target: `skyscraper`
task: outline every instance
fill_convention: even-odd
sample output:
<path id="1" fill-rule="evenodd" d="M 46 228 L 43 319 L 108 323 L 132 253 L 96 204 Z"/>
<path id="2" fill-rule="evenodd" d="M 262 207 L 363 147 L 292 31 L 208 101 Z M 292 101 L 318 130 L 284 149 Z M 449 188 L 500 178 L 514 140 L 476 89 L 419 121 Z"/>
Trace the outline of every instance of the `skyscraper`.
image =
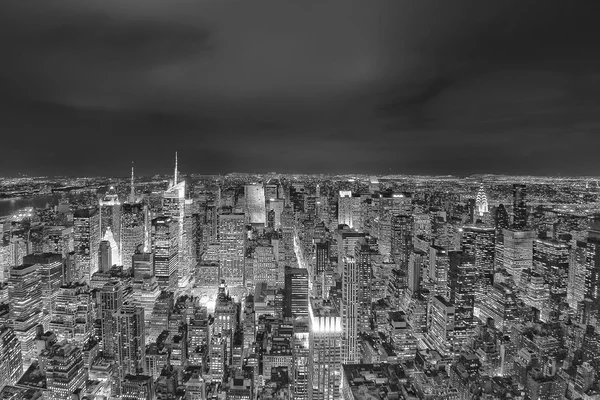
<path id="1" fill-rule="evenodd" d="M 479 226 L 467 226 L 463 228 L 461 239 L 461 249 L 466 256 L 472 257 L 475 266 L 478 272 L 479 278 L 484 279 L 488 285 L 493 280 L 495 252 L 495 229 L 491 227 Z"/>
<path id="2" fill-rule="evenodd" d="M 69 400 L 77 389 L 85 390 L 88 375 L 86 367 L 85 369 L 81 350 L 72 344 L 66 344 L 57 345 L 52 348 L 46 366 L 46 371 L 47 387 L 51 394 L 51 400 Z"/>
<path id="3" fill-rule="evenodd" d="M 94 330 L 94 314 L 92 298 L 87 285 L 83 284 L 73 284 L 75 285 L 63 286 L 58 289 L 49 329 L 56 335 L 59 342 L 65 341 L 74 344 L 79 348 L 83 348 L 93 336 Z"/>
<path id="4" fill-rule="evenodd" d="M 189 273 L 191 260 L 185 259 L 184 255 L 185 243 L 185 231 L 184 227 L 185 213 L 185 208 L 186 184 L 185 180 L 180 180 L 178 174 L 178 167 L 177 154 L 176 152 L 175 159 L 174 179 L 169 187 L 163 194 L 162 205 L 162 216 L 170 218 L 170 233 L 175 239 L 175 245 L 178 250 L 176 256 L 174 267 L 174 276 L 171 283 L 173 289 L 177 287 L 180 281 L 184 282 L 189 277 Z M 161 280 L 157 271 L 156 276 L 160 283 Z"/>
<path id="5" fill-rule="evenodd" d="M 122 219 L 121 217 L 122 227 L 122 247 L 122 261 L 124 269 L 128 269 L 132 267 L 132 257 L 135 253 L 138 246 L 140 245 L 144 245 L 145 227 L 145 216 L 144 207 L 142 204 L 134 203 L 125 203 L 123 206 Z"/>
<path id="6" fill-rule="evenodd" d="M 99 272 L 108 272 L 112 266 L 112 261 L 111 246 L 110 241 L 106 240 L 101 241 L 98 253 L 99 261 Z"/>
<path id="7" fill-rule="evenodd" d="M 536 236 L 535 232 L 531 231 L 511 230 L 505 229 L 503 232 L 504 243 L 503 241 L 503 254 L 504 268 L 508 273 L 512 275 L 514 282 L 518 284 L 521 278 L 521 272 L 525 269 L 531 268 L 533 260 L 533 241 Z"/>
<path id="8" fill-rule="evenodd" d="M 342 276 L 341 320 L 343 332 L 342 348 L 342 362 L 346 364 L 351 363 L 358 363 L 360 359 L 358 331 L 359 315 L 361 305 L 359 301 L 359 272 L 355 260 L 353 256 L 344 257 L 344 268 Z"/>
<path id="9" fill-rule="evenodd" d="M 21 345 L 12 327 L 4 326 L 0 326 L 0 388 L 2 388 L 6 385 L 14 385 L 21 376 L 23 372 L 23 366 L 21 349 Z"/>
<path id="10" fill-rule="evenodd" d="M 221 214 L 219 217 L 218 238 L 220 247 L 219 254 L 219 259 L 222 278 L 228 286 L 233 287 L 237 286 L 240 287 L 244 285 L 244 260 L 245 254 L 246 232 L 244 214 Z"/>
<path id="11" fill-rule="evenodd" d="M 308 270 L 301 268 L 291 268 L 289 267 L 285 269 L 285 293 L 284 316 L 288 318 L 304 318 L 308 317 Z"/>
<path id="12" fill-rule="evenodd" d="M 106 194 L 99 202 L 100 212 L 100 237 L 104 238 L 108 230 L 111 231 L 116 243 L 116 249 L 113 248 L 117 258 L 112 260 L 113 264 L 118 265 L 122 265 L 121 260 L 121 204 L 115 191 L 114 187 L 110 187 L 109 191 Z"/>
<path id="13" fill-rule="evenodd" d="M 12 326 L 21 345 L 23 365 L 26 370 L 37 357 L 35 340 L 37 331 L 37 326 L 42 323 L 43 319 L 42 306 L 42 288 L 39 270 L 39 265 L 26 265 L 16 266 L 12 268 L 8 285 L 10 306 L 10 318 L 12 322 Z"/>
<path id="14" fill-rule="evenodd" d="M 487 196 L 484 189 L 483 183 L 481 183 L 481 185 L 477 193 L 476 200 L 476 204 L 475 202 L 476 208 L 477 216 L 481 217 L 485 216 L 483 215 L 488 212 L 488 201 Z"/>
<path id="15" fill-rule="evenodd" d="M 93 274 L 97 272 L 98 266 L 97 252 L 101 238 L 100 231 L 100 214 L 97 209 L 84 209 L 75 211 L 74 216 L 74 228 L 73 232 L 74 240 L 75 257 L 77 277 L 76 280 L 89 282 Z"/>
<path id="16" fill-rule="evenodd" d="M 62 274 L 63 267 L 61 254 L 50 253 L 29 254 L 23 258 L 24 264 L 30 265 L 34 264 L 38 265 L 38 270 L 41 283 L 42 311 L 43 313 L 41 322 L 46 330 L 48 329 L 48 323 L 49 323 L 58 292 L 63 280 Z"/>
<path id="17" fill-rule="evenodd" d="M 311 299 L 309 305 L 309 317 L 310 325 L 309 342 L 310 346 L 308 382 L 308 399 L 313 400 L 336 400 L 340 398 L 342 354 L 342 330 L 341 319 L 332 304 L 321 299 Z"/>
<path id="18" fill-rule="evenodd" d="M 125 304 L 118 310 L 113 315 L 115 323 L 115 357 L 121 380 L 128 374 L 138 375 L 144 373 L 145 363 L 145 327 L 144 310 L 142 307 L 130 304 Z"/>
<path id="19" fill-rule="evenodd" d="M 527 222 L 527 216 L 526 193 L 527 195 L 526 185 L 522 184 L 513 184 L 513 223 L 512 227 L 516 230 L 521 230 L 526 228 Z"/>
<path id="20" fill-rule="evenodd" d="M 502 232 L 503 229 L 508 229 L 509 227 L 509 216 L 507 211 L 504 205 L 500 204 L 496 209 L 495 222 L 495 227 L 497 232 Z"/>
<path id="21" fill-rule="evenodd" d="M 119 282 L 111 282 L 104 285 L 100 292 L 100 301 L 99 312 L 101 323 L 102 347 L 103 353 L 105 356 L 110 358 L 115 356 L 115 336 L 117 331 L 115 315 L 123 305 L 123 288 Z"/>
<path id="22" fill-rule="evenodd" d="M 177 273 L 178 257 L 178 227 L 177 222 L 170 217 L 158 217 L 152 220 L 152 249 L 154 265 L 154 273 L 160 286 L 164 290 L 176 290 L 178 277 Z"/>

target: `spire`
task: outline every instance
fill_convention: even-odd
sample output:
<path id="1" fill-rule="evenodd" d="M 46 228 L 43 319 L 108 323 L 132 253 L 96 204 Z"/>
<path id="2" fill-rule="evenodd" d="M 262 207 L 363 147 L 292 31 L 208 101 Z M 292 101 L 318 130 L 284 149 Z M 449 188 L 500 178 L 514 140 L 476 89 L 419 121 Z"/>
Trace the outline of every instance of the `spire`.
<path id="1" fill-rule="evenodd" d="M 173 185 L 176 186 L 178 182 L 178 163 L 177 152 L 175 152 L 175 161 L 174 178 Z"/>
<path id="2" fill-rule="evenodd" d="M 132 161 L 131 173 L 130 190 L 130 202 L 133 203 L 135 202 L 135 196 L 134 177 L 134 162 Z"/>

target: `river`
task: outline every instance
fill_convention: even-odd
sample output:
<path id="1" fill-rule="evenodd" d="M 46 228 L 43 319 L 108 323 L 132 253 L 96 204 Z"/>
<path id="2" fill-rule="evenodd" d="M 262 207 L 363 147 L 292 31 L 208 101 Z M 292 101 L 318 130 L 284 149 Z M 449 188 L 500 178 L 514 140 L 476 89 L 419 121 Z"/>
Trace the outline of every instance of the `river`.
<path id="1" fill-rule="evenodd" d="M 52 205 L 57 205 L 61 195 L 43 195 L 39 196 L 17 199 L 0 199 L 0 217 L 12 215 L 15 212 L 21 209 L 28 207 L 43 208 L 49 203 Z"/>

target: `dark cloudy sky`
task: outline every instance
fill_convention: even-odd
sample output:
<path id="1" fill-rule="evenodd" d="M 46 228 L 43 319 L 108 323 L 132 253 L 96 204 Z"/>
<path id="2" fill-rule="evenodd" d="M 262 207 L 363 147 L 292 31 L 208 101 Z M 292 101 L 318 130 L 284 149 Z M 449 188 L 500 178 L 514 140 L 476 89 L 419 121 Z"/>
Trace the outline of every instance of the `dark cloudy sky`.
<path id="1" fill-rule="evenodd" d="M 173 151 L 179 150 L 181 171 L 205 173 L 240 171 L 405 173 L 508 173 L 600 175 L 598 152 L 600 141 L 600 0 L 569 0 L 93 0 L 1 0 L 0 5 L 0 149 L 0 176 L 19 172 L 33 174 L 126 174 L 133 159 L 142 173 L 165 173 L 171 170 Z"/>

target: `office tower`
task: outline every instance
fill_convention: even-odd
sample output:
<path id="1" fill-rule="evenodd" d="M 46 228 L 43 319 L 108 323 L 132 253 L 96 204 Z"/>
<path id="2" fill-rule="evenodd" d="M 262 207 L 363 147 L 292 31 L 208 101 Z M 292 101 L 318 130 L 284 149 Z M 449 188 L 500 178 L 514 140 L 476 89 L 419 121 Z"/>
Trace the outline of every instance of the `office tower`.
<path id="1" fill-rule="evenodd" d="M 99 272 L 108 272 L 112 266 L 112 260 L 111 243 L 107 240 L 102 240 L 100 244 L 98 255 L 99 259 Z"/>
<path id="2" fill-rule="evenodd" d="M 132 255 L 132 274 L 135 281 L 142 281 L 145 277 L 154 276 L 154 258 L 153 253 L 140 252 Z"/>
<path id="3" fill-rule="evenodd" d="M 301 268 L 295 268 L 287 267 L 285 270 L 285 281 L 284 316 L 287 318 L 304 318 L 308 317 L 308 270 Z"/>
<path id="4" fill-rule="evenodd" d="M 98 269 L 98 260 L 96 256 L 101 237 L 100 232 L 100 214 L 97 209 L 86 209 L 74 211 L 74 227 L 73 231 L 76 268 L 77 275 L 76 280 L 89 282 L 92 276 Z"/>
<path id="5" fill-rule="evenodd" d="M 145 365 L 145 351 L 146 347 L 145 342 L 145 329 L 144 310 L 142 307 L 130 304 L 125 304 L 113 314 L 115 325 L 115 358 L 119 372 L 119 376 L 122 380 L 127 374 L 138 375 L 144 373 Z"/>
<path id="6" fill-rule="evenodd" d="M 496 210 L 495 221 L 495 227 L 497 232 L 502 232 L 503 229 L 508 229 L 509 227 L 509 216 L 507 211 L 504 205 L 500 204 L 497 208 Z"/>
<path id="7" fill-rule="evenodd" d="M 428 265 L 427 254 L 423 251 L 418 249 L 414 249 L 411 254 L 409 259 L 407 275 L 407 283 L 408 285 L 407 290 L 409 297 L 418 297 L 420 293 L 421 281 L 421 273 L 423 266 L 427 263 Z"/>
<path id="8" fill-rule="evenodd" d="M 360 202 L 361 198 L 354 195 L 349 191 L 340 191 L 338 199 L 338 225 L 346 225 L 351 228 L 358 227 L 358 215 L 360 206 Z"/>
<path id="9" fill-rule="evenodd" d="M 483 217 L 485 213 L 488 213 L 488 201 L 487 196 L 484 189 L 483 183 L 481 183 L 481 185 L 477 193 L 476 198 L 475 205 L 476 209 L 476 213 L 478 217 Z"/>
<path id="10" fill-rule="evenodd" d="M 453 251 L 449 253 L 450 263 L 450 267 L 448 271 L 448 296 L 447 300 L 454 306 L 454 333 L 455 343 L 460 343 L 464 344 L 473 332 L 474 324 L 473 318 L 476 287 L 477 271 L 472 257 L 461 252 Z"/>
<path id="11" fill-rule="evenodd" d="M 535 239 L 533 243 L 533 269 L 536 273 L 540 274 L 549 285 L 551 293 L 555 295 L 559 295 L 564 298 L 567 293 L 567 288 L 569 272 L 570 252 L 570 247 L 568 244 L 552 240 Z"/>
<path id="12" fill-rule="evenodd" d="M 526 185 L 522 184 L 513 184 L 513 221 L 512 228 L 515 230 L 522 230 L 526 228 L 527 222 L 527 214 L 526 195 L 527 191 L 526 189 Z"/>
<path id="13" fill-rule="evenodd" d="M 531 268 L 533 260 L 533 241 L 536 237 L 536 233 L 532 231 L 522 231 L 505 229 L 503 232 L 503 253 L 504 269 L 512 276 L 515 283 L 518 284 L 521 278 L 521 273 L 523 270 Z"/>
<path id="14" fill-rule="evenodd" d="M 323 242 L 317 242 L 315 245 L 315 256 L 314 269 L 310 271 L 311 279 L 313 286 L 319 295 L 319 297 L 325 297 L 323 291 L 325 290 L 323 282 L 325 271 L 330 265 L 330 241 L 325 241 Z"/>
<path id="15" fill-rule="evenodd" d="M 361 233 L 350 229 L 346 226 L 347 227 L 342 227 L 336 231 L 337 252 L 338 264 L 338 271 L 341 275 L 343 268 L 343 263 L 344 257 L 353 256 L 355 250 L 356 244 L 360 239 L 365 237 L 367 235 L 365 233 Z"/>
<path id="16" fill-rule="evenodd" d="M 451 357 L 455 354 L 454 339 L 455 315 L 455 310 L 454 306 L 441 296 L 434 296 L 431 300 L 428 319 L 429 323 L 427 337 L 437 351 L 444 357 Z"/>
<path id="17" fill-rule="evenodd" d="M 6 385 L 14 385 L 22 375 L 23 371 L 23 367 L 21 345 L 12 327 L 4 326 L 0 326 L 0 388 L 2 388 Z"/>
<path id="18" fill-rule="evenodd" d="M 579 303 L 583 301 L 585 297 L 586 287 L 585 283 L 589 268 L 593 264 L 595 249 L 595 247 L 592 243 L 589 247 L 587 241 L 580 241 L 576 240 L 573 244 L 570 256 L 567 289 L 567 302 L 572 309 L 577 309 Z"/>
<path id="19" fill-rule="evenodd" d="M 263 282 L 267 283 L 268 286 L 273 287 L 278 286 L 278 282 L 284 280 L 279 276 L 278 265 L 275 259 L 275 256 L 273 246 L 258 246 L 255 250 L 254 277 L 255 284 Z"/>
<path id="20" fill-rule="evenodd" d="M 336 400 L 340 398 L 342 354 L 342 329 L 341 318 L 331 303 L 318 299 L 312 298 L 309 303 L 309 342 L 308 395 L 309 400 Z"/>
<path id="21" fill-rule="evenodd" d="M 441 296 L 447 298 L 448 278 L 448 273 L 450 262 L 448 251 L 444 248 L 439 246 L 430 246 L 429 251 L 429 278 L 433 283 L 432 294 Z"/>
<path id="22" fill-rule="evenodd" d="M 42 308 L 43 304 L 42 299 L 42 288 L 39 270 L 39 265 L 26 265 L 16 266 L 11 268 L 10 278 L 8 283 L 8 287 L 10 306 L 9 313 L 13 328 L 18 339 L 21 344 L 22 358 L 24 367 L 26 370 L 36 358 L 36 347 L 35 340 L 37 331 L 37 327 L 42 321 Z"/>
<path id="23" fill-rule="evenodd" d="M 245 212 L 248 218 L 250 224 L 257 225 L 264 227 L 266 224 L 266 213 L 265 190 L 262 184 L 252 184 L 250 185 L 245 185 L 244 188 L 246 207 Z"/>
<path id="24" fill-rule="evenodd" d="M 292 356 L 293 362 L 291 375 L 293 384 L 292 383 L 293 398 L 296 400 L 307 400 L 309 395 L 308 385 L 310 348 L 310 343 L 309 339 L 310 333 L 309 322 L 309 318 L 299 318 L 294 321 L 293 330 Z"/>
<path id="25" fill-rule="evenodd" d="M 370 318 L 373 293 L 372 289 L 373 273 L 372 258 L 377 253 L 373 251 L 365 238 L 361 238 L 355 245 L 354 254 L 354 258 L 357 271 L 357 282 L 356 286 L 357 290 L 359 311 L 358 316 L 358 330 L 361 332 L 369 332 L 371 329 L 371 323 Z"/>
<path id="26" fill-rule="evenodd" d="M 147 337 L 150 335 L 152 318 L 153 318 L 154 307 L 161 293 L 160 288 L 156 279 L 153 275 L 144 275 L 142 279 L 134 280 L 132 297 L 133 299 L 133 303 L 143 308 L 144 310 L 145 325 L 146 327 L 145 331 Z"/>
<path id="27" fill-rule="evenodd" d="M 407 271 L 409 258 L 412 251 L 412 217 L 409 215 L 393 215 L 391 221 L 391 250 L 392 258 L 400 270 L 406 275 Z"/>
<path id="28" fill-rule="evenodd" d="M 209 348 L 209 371 L 207 379 L 213 382 L 223 382 L 226 356 L 225 357 L 226 349 L 226 340 L 220 335 L 215 335 L 210 337 Z"/>
<path id="29" fill-rule="evenodd" d="M 344 257 L 344 268 L 342 276 L 341 320 L 343 329 L 342 354 L 342 362 L 346 364 L 351 363 L 359 363 L 360 357 L 358 335 L 359 315 L 361 307 L 359 300 L 359 279 L 360 275 L 357 267 L 355 258 L 352 256 Z"/>
<path id="30" fill-rule="evenodd" d="M 42 291 L 41 295 L 42 299 L 42 309 L 43 313 L 41 322 L 46 330 L 47 330 L 56 296 L 63 280 L 62 273 L 63 272 L 62 255 L 53 253 L 41 253 L 37 254 L 32 254 L 28 255 L 23 258 L 24 264 L 29 265 L 38 264 L 38 269 Z"/>
<path id="31" fill-rule="evenodd" d="M 152 249 L 154 265 L 154 273 L 162 290 L 173 290 L 177 287 L 178 243 L 178 229 L 177 222 L 170 217 L 158 217 L 152 220 Z"/>
<path id="32" fill-rule="evenodd" d="M 219 259 L 221 271 L 221 277 L 225 282 L 225 284 L 231 287 L 239 287 L 244 286 L 244 264 L 246 237 L 246 230 L 244 218 L 244 214 L 221 214 L 219 217 L 219 229 L 218 238 L 220 247 L 219 252 Z"/>
<path id="33" fill-rule="evenodd" d="M 83 284 L 75 284 L 73 285 L 63 286 L 58 289 L 50 323 L 49 330 L 55 334 L 59 342 L 65 341 L 75 345 L 80 348 L 83 348 L 93 336 L 94 330 L 94 314 L 92 298 L 87 285 Z"/>
<path id="34" fill-rule="evenodd" d="M 51 353 L 47 360 L 46 369 L 47 388 L 51 394 L 51 400 L 66 400 L 71 399 L 73 394 L 78 390 L 85 390 L 88 376 L 87 370 L 84 366 L 84 364 L 81 350 L 74 345 L 65 343 L 66 344 L 56 345 L 51 349 Z"/>
<path id="35" fill-rule="evenodd" d="M 490 227 L 478 226 L 467 226 L 463 228 L 461 238 L 461 249 L 466 256 L 472 257 L 480 279 L 484 280 L 486 284 L 491 284 L 493 279 L 495 255 L 495 229 Z"/>
<path id="36" fill-rule="evenodd" d="M 281 229 L 281 216 L 284 210 L 284 200 L 280 199 L 271 198 L 267 198 L 267 210 L 269 214 L 272 213 L 273 219 L 273 229 L 277 230 Z"/>
<path id="37" fill-rule="evenodd" d="M 163 193 L 162 204 L 162 216 L 170 218 L 170 234 L 174 237 L 177 250 L 174 267 L 174 276 L 168 285 L 174 290 L 178 286 L 180 282 L 185 283 L 189 275 L 191 260 L 186 259 L 185 230 L 184 224 L 185 216 L 185 207 L 186 185 L 185 180 L 180 180 L 178 175 L 177 152 L 175 158 L 175 163 L 174 178 L 168 189 Z M 164 279 L 161 279 L 156 271 L 157 279 L 164 284 Z"/>
<path id="38" fill-rule="evenodd" d="M 122 236 L 121 240 L 122 244 L 122 261 L 124 269 L 127 270 L 132 267 L 132 256 L 136 253 L 136 249 L 141 245 L 143 246 L 145 241 L 145 218 L 144 207 L 142 204 L 132 203 L 125 203 L 123 206 L 122 219 L 121 217 L 122 227 Z"/>
<path id="39" fill-rule="evenodd" d="M 112 232 L 116 246 L 113 246 L 113 255 L 117 256 L 111 261 L 116 265 L 122 265 L 121 260 L 121 204 L 113 186 L 109 190 L 106 194 L 99 202 L 100 214 L 100 237 L 104 238 L 109 230 Z"/>
<path id="40" fill-rule="evenodd" d="M 219 288 L 219 293 L 216 300 L 215 309 L 215 321 L 213 325 L 213 335 L 217 336 L 224 333 L 226 331 L 232 331 L 237 325 L 237 306 L 233 299 L 229 295 L 225 293 L 225 288 Z"/>
<path id="41" fill-rule="evenodd" d="M 591 256 L 593 253 L 593 258 L 587 263 L 585 275 L 585 298 L 589 299 L 597 303 L 600 299 L 600 249 L 600 215 L 594 215 L 590 221 L 590 228 L 588 232 L 587 242 L 588 252 Z"/>
<path id="42" fill-rule="evenodd" d="M 123 304 L 123 288 L 119 282 L 108 282 L 100 289 L 100 296 L 99 315 L 101 322 L 102 349 L 105 356 L 110 358 L 115 357 L 115 337 L 117 330 L 115 316 L 114 318 L 115 313 L 119 311 Z"/>
<path id="43" fill-rule="evenodd" d="M 296 260 L 295 247 L 295 218 L 294 209 L 290 206 L 286 206 L 281 217 L 281 235 L 284 259 L 279 261 L 284 263 L 285 266 L 293 266 Z"/>
<path id="44" fill-rule="evenodd" d="M 510 333 L 511 325 L 516 318 L 518 310 L 516 293 L 507 284 L 496 282 L 488 290 L 485 296 L 478 297 L 476 306 L 477 316 L 481 321 L 485 321 L 489 318 L 494 319 L 495 327 L 504 333 Z"/>

